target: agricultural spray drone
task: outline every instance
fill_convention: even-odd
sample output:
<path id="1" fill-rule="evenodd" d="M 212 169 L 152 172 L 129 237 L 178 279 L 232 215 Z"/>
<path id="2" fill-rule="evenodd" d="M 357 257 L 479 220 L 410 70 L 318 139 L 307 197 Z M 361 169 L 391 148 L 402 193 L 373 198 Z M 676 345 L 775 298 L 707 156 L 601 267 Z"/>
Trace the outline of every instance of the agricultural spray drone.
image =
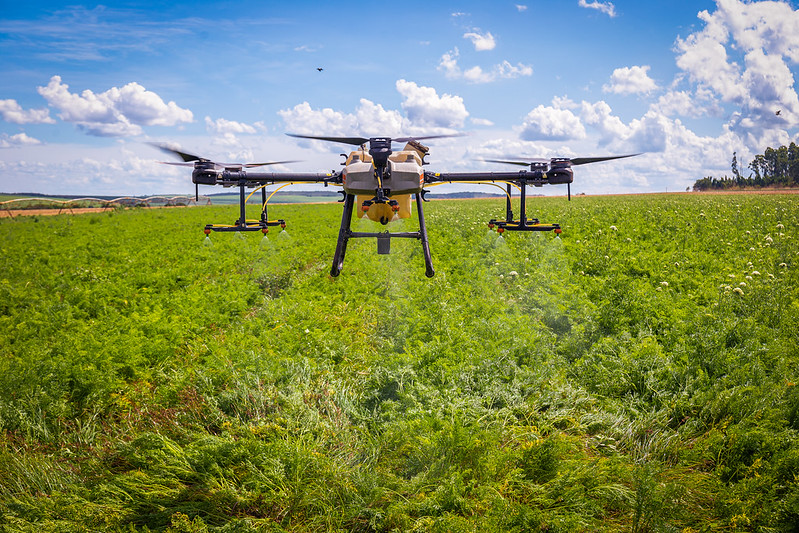
<path id="1" fill-rule="evenodd" d="M 423 170 L 429 149 L 418 141 L 451 136 L 447 135 L 396 138 L 384 137 L 332 137 L 288 134 L 294 137 L 342 143 L 357 147 L 344 157 L 343 170 L 326 173 L 298 173 L 249 171 L 256 167 L 285 163 L 290 161 L 255 163 L 219 163 L 159 144 L 154 146 L 183 160 L 166 163 L 193 167 L 192 180 L 198 192 L 199 185 L 217 185 L 240 188 L 240 217 L 230 226 L 207 224 L 204 233 L 262 231 L 265 235 L 270 227 L 287 225 L 283 219 L 268 220 L 266 186 L 279 183 L 317 183 L 341 187 L 343 213 L 331 270 L 331 276 L 338 276 L 342 268 L 349 240 L 355 238 L 376 238 L 378 254 L 389 254 L 392 238 L 407 238 L 421 241 L 427 278 L 434 275 L 423 209 L 427 186 L 439 183 L 502 183 L 506 185 L 506 215 L 504 219 L 491 219 L 488 226 L 501 234 L 505 231 L 561 231 L 559 224 L 545 224 L 526 216 L 526 195 L 528 186 L 540 187 L 547 184 L 567 184 L 569 200 L 573 175 L 572 166 L 627 157 L 638 154 L 602 157 L 485 161 L 529 167 L 515 172 L 462 172 L 442 173 Z M 411 196 L 415 199 L 419 230 L 411 232 L 356 232 L 351 227 L 354 207 L 358 205 L 358 215 L 386 225 L 393 221 L 411 217 Z M 254 189 L 250 196 L 260 189 L 263 205 L 259 220 L 247 220 L 245 212 L 247 188 Z M 515 218 L 511 207 L 512 187 L 518 188 L 520 195 L 519 217 Z M 393 151 L 392 143 L 406 143 L 401 150 Z"/>

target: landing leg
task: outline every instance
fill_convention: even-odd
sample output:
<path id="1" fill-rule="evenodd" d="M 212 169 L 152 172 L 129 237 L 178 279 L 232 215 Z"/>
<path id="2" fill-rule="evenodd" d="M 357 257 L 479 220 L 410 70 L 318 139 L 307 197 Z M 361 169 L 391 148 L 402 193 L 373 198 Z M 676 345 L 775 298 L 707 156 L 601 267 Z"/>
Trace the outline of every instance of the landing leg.
<path id="1" fill-rule="evenodd" d="M 430 253 L 428 240 L 425 223 L 422 203 L 423 203 L 420 192 L 415 194 L 419 223 L 420 233 L 420 237 L 423 249 L 426 269 L 426 276 L 431 279 L 435 274 Z"/>
<path id="2" fill-rule="evenodd" d="M 346 252 L 347 245 L 350 234 L 350 227 L 352 218 L 355 196 L 350 194 L 346 194 L 343 209 L 342 220 L 336 248 L 331 269 L 331 276 L 336 277 L 339 275 L 342 268 Z"/>

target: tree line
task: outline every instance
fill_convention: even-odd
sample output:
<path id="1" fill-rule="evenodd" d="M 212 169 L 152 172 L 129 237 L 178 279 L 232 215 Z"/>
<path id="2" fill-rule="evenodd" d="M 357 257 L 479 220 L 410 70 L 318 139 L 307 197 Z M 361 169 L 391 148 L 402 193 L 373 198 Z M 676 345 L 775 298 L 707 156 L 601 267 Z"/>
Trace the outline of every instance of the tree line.
<path id="1" fill-rule="evenodd" d="M 737 152 L 733 153 L 731 165 L 732 177 L 724 176 L 718 179 L 710 176 L 696 180 L 693 186 L 694 191 L 717 190 L 743 188 L 786 187 L 799 187 L 799 147 L 792 141 L 789 146 L 781 146 L 775 149 L 768 147 L 763 154 L 757 154 L 748 166 L 750 173 L 746 177 L 740 172 L 737 159 Z"/>

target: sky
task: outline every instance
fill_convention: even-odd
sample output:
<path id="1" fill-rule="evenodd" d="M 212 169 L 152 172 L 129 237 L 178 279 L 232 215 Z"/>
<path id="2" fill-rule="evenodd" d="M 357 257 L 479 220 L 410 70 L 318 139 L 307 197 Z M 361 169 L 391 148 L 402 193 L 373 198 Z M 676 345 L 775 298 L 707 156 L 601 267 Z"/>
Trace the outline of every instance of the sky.
<path id="1" fill-rule="evenodd" d="M 799 62 L 799 12 L 793 2 L 726 0 L 706 1 L 574 0 L 339 2 L 229 0 L 224 2 L 143 0 L 97 4 L 0 0 L 0 191 L 80 195 L 147 195 L 193 193 L 189 169 L 159 163 L 169 157 L 147 143 L 165 142 L 189 152 L 222 162 L 301 161 L 270 168 L 288 172 L 338 170 L 345 146 L 287 137 L 285 133 L 354 136 L 411 136 L 463 133 L 463 137 L 430 140 L 429 171 L 519 170 L 483 160 L 642 154 L 637 157 L 576 167 L 572 192 L 592 194 L 684 191 L 700 177 L 729 175 L 733 152 L 741 169 L 766 149 L 798 140 L 799 104 L 795 79 Z M 561 187 L 546 187 L 535 192 L 565 194 Z"/>

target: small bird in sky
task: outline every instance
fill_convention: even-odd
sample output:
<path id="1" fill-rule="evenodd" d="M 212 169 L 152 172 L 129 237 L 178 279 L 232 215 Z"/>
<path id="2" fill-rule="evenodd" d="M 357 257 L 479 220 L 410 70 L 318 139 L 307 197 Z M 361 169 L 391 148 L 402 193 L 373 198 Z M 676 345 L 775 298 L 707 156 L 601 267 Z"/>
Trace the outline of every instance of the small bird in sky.
<path id="1" fill-rule="evenodd" d="M 317 71 L 322 72 L 323 70 L 323 68 L 321 67 L 317 67 Z"/>
<path id="2" fill-rule="evenodd" d="M 780 116 L 781 114 L 781 110 L 777 110 L 775 114 L 775 115 Z"/>

